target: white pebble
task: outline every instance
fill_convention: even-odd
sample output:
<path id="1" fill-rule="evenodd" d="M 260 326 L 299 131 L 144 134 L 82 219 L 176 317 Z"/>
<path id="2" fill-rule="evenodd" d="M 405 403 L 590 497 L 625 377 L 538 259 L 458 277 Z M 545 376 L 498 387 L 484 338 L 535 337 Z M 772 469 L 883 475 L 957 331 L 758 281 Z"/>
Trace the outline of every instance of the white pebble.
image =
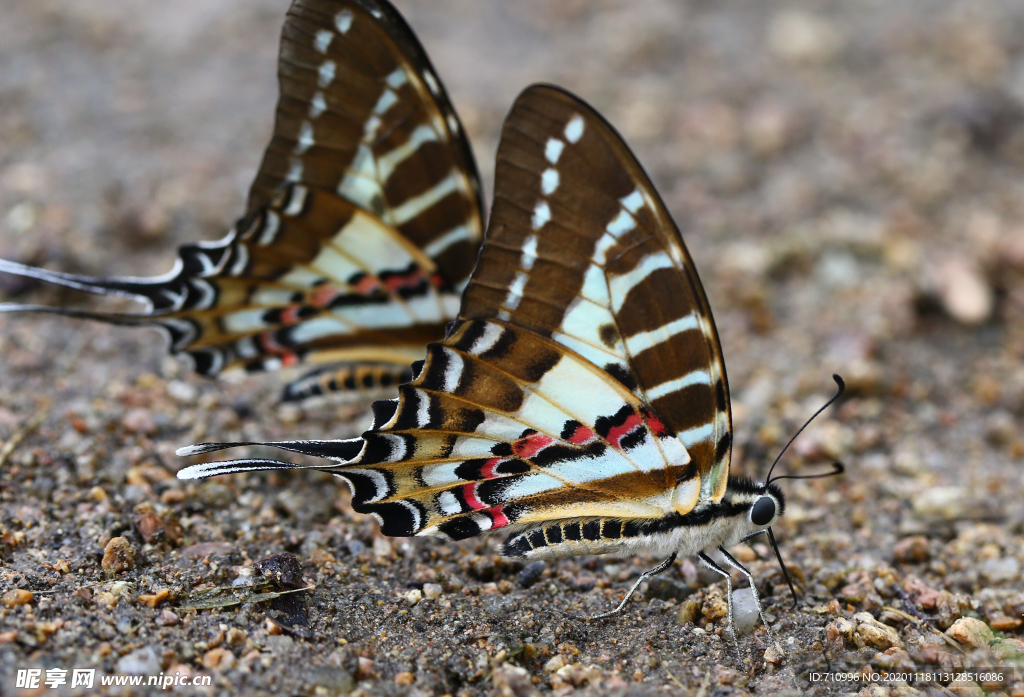
<path id="1" fill-rule="evenodd" d="M 936 269 L 936 275 L 938 295 L 944 309 L 951 317 L 960 323 L 970 325 L 979 324 L 987 320 L 993 312 L 994 298 L 992 289 L 977 266 L 961 259 L 949 259 Z"/>
<path id="2" fill-rule="evenodd" d="M 759 621 L 759 616 L 751 589 L 749 587 L 736 590 L 733 595 L 734 626 L 737 633 L 743 635 L 752 633 L 754 629 Z"/>

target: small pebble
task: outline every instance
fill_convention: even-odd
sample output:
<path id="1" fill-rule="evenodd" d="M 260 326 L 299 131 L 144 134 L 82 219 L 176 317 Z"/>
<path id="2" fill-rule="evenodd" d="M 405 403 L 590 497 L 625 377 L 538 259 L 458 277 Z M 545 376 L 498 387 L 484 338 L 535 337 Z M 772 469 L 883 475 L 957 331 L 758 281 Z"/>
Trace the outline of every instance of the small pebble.
<path id="1" fill-rule="evenodd" d="M 190 404 L 194 402 L 198 395 L 198 391 L 194 385 L 178 380 L 172 380 L 167 385 L 167 393 L 176 401 L 183 404 Z"/>
<path id="2" fill-rule="evenodd" d="M 391 543 L 384 537 L 378 537 L 374 539 L 372 549 L 374 556 L 381 558 L 389 557 L 392 554 L 393 550 Z"/>
<path id="3" fill-rule="evenodd" d="M 423 595 L 427 598 L 433 600 L 441 596 L 443 590 L 441 584 L 429 583 L 425 583 L 423 587 Z"/>
<path id="4" fill-rule="evenodd" d="M 760 620 L 756 604 L 751 589 L 747 587 L 735 591 L 733 595 L 734 628 L 738 634 L 742 635 L 751 634 Z"/>
<path id="5" fill-rule="evenodd" d="M 722 593 L 709 593 L 705 599 L 701 609 L 701 614 L 706 618 L 713 621 L 726 617 L 728 613 L 728 604 Z"/>
<path id="6" fill-rule="evenodd" d="M 499 619 L 506 616 L 515 609 L 516 603 L 513 599 L 503 596 L 493 596 L 483 602 L 482 608 L 485 613 L 491 616 Z"/>
<path id="7" fill-rule="evenodd" d="M 101 565 L 103 569 L 109 573 L 115 574 L 130 570 L 134 567 L 134 551 L 131 545 L 127 539 L 123 537 L 115 537 L 108 542 L 104 550 Z"/>
<path id="8" fill-rule="evenodd" d="M 976 325 L 985 321 L 991 316 L 995 302 L 993 290 L 976 266 L 963 259 L 950 258 L 936 268 L 937 293 L 944 310 L 959 323 L 967 325 Z"/>
<path id="9" fill-rule="evenodd" d="M 405 598 L 407 605 L 414 606 L 422 600 L 424 596 L 422 591 L 419 589 L 412 589 L 406 593 Z"/>
<path id="10" fill-rule="evenodd" d="M 962 644 L 972 648 L 986 648 L 993 639 L 993 634 L 990 628 L 982 621 L 975 618 L 966 617 L 958 619 L 946 632 L 947 635 Z"/>
<path id="11" fill-rule="evenodd" d="M 292 589 L 303 587 L 302 568 L 296 556 L 290 553 L 283 553 L 270 556 L 255 562 L 253 566 L 253 577 L 269 577 L 285 588 Z"/>
<path id="12" fill-rule="evenodd" d="M 541 561 L 535 561 L 526 565 L 520 572 L 517 577 L 518 584 L 523 588 L 529 588 L 539 581 L 545 568 L 545 563 Z"/>
<path id="13" fill-rule="evenodd" d="M 691 597 L 684 601 L 681 605 L 676 617 L 676 621 L 680 624 L 685 624 L 695 622 L 700 615 L 701 602 L 695 598 Z"/>
<path id="14" fill-rule="evenodd" d="M 930 557 L 927 537 L 919 536 L 912 536 L 902 540 L 895 545 L 893 552 L 895 560 L 902 563 L 920 563 L 928 561 Z"/>
<path id="15" fill-rule="evenodd" d="M 122 425 L 124 429 L 132 433 L 139 433 L 149 435 L 154 434 L 157 429 L 152 414 L 148 409 L 136 408 L 129 411 L 122 419 Z"/>
<path id="16" fill-rule="evenodd" d="M 144 502 L 135 507 L 133 519 L 133 523 L 140 535 L 146 543 L 153 543 L 158 541 L 164 537 L 166 531 L 163 520 L 156 512 L 152 505 L 148 502 Z"/>
<path id="17" fill-rule="evenodd" d="M 965 502 L 969 496 L 965 488 L 954 486 L 939 486 L 925 489 L 911 498 L 911 506 L 915 514 L 922 518 L 936 520 L 954 521 L 962 517 L 965 510 Z"/>
<path id="18" fill-rule="evenodd" d="M 212 508 L 224 508 L 236 502 L 236 495 L 229 487 L 219 482 L 211 481 L 205 481 L 199 487 L 199 499 L 206 505 Z"/>
<path id="19" fill-rule="evenodd" d="M 1015 557 L 1007 556 L 1007 557 L 986 559 L 981 562 L 979 566 L 979 570 L 982 576 L 990 582 L 1013 581 L 1017 579 L 1020 574 L 1020 563 Z"/>
<path id="20" fill-rule="evenodd" d="M 14 589 L 4 593 L 2 597 L 2 602 L 5 607 L 13 607 L 28 604 L 33 600 L 34 594 L 26 590 L 20 589 Z"/>
<path id="21" fill-rule="evenodd" d="M 543 671 L 546 673 L 555 673 L 567 664 L 565 657 L 561 654 L 557 654 L 547 661 L 543 667 Z"/>
<path id="22" fill-rule="evenodd" d="M 158 626 L 177 626 L 180 622 L 179 618 L 171 609 L 164 609 L 158 616 L 155 621 Z"/>
<path id="23" fill-rule="evenodd" d="M 154 648 L 147 646 L 131 652 L 121 657 L 116 664 L 116 672 L 131 675 L 155 675 L 161 671 L 161 662 L 160 657 Z"/>
<path id="24" fill-rule="evenodd" d="M 777 642 L 773 642 L 763 653 L 763 660 L 768 665 L 776 666 L 781 664 L 785 657 L 785 653 Z"/>
<path id="25" fill-rule="evenodd" d="M 821 63 L 833 57 L 841 48 L 843 43 L 841 34 L 833 24 L 826 20 L 798 10 L 786 10 L 773 17 L 769 25 L 767 41 L 768 47 L 773 54 L 787 61 L 795 63 Z"/>
<path id="26" fill-rule="evenodd" d="M 868 611 L 855 614 L 853 619 L 856 624 L 854 640 L 858 646 L 872 646 L 883 650 L 893 647 L 904 648 L 903 642 L 900 638 L 897 630 L 878 621 Z"/>
<path id="27" fill-rule="evenodd" d="M 226 648 L 218 647 L 205 652 L 202 658 L 202 665 L 208 669 L 227 670 L 234 667 L 237 659 L 232 651 Z"/>
<path id="28" fill-rule="evenodd" d="M 375 662 L 371 659 L 360 656 L 357 663 L 357 679 L 365 679 L 373 676 L 375 669 Z"/>
<path id="29" fill-rule="evenodd" d="M 154 609 L 158 604 L 164 600 L 171 594 L 168 588 L 163 588 L 154 591 L 148 594 L 139 595 L 138 602 L 145 604 Z"/>
<path id="30" fill-rule="evenodd" d="M 414 675 L 410 672 L 400 672 L 395 675 L 394 680 L 394 684 L 401 686 L 409 686 L 413 684 L 414 680 Z"/>

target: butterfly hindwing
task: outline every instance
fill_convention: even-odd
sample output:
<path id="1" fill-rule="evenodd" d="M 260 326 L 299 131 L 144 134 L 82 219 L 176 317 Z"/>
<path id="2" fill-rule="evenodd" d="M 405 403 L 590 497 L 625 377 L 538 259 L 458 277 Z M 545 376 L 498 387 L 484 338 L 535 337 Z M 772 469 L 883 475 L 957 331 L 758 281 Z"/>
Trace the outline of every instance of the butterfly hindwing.
<path id="1" fill-rule="evenodd" d="M 408 384 L 402 386 L 389 420 L 363 435 L 365 446 L 358 457 L 330 471 L 347 478 L 375 478 L 382 486 L 371 491 L 354 487 L 353 508 L 386 519 L 402 501 L 416 509 L 418 515 L 404 520 L 403 534 L 440 534 L 457 539 L 500 527 L 598 513 L 610 516 L 658 518 L 666 506 L 677 479 L 687 477 L 685 452 L 650 411 L 618 383 L 604 379 L 596 367 L 545 338 L 498 321 L 467 321 L 445 341 L 431 345 L 422 371 Z"/>
<path id="2" fill-rule="evenodd" d="M 172 351 L 191 355 L 198 372 L 211 375 L 236 366 L 258 371 L 304 362 L 341 362 L 342 378 L 315 383 L 318 391 L 346 388 L 347 372 L 364 362 L 408 366 L 425 342 L 442 337 L 445 324 L 457 313 L 459 295 L 471 270 L 482 229 L 482 208 L 477 171 L 459 121 L 419 42 L 399 14 L 385 0 L 294 0 L 282 32 L 279 66 L 280 93 L 273 135 L 251 189 L 246 214 L 223 240 L 182 246 L 174 271 L 155 278 L 91 278 L 47 271 L 0 260 L 0 269 L 94 292 L 130 296 L 146 304 L 146 314 L 111 314 L 32 306 L 0 305 L 0 311 L 41 310 L 126 324 L 153 324 L 169 331 Z M 305 395 L 308 390 L 295 384 L 285 395 Z"/>

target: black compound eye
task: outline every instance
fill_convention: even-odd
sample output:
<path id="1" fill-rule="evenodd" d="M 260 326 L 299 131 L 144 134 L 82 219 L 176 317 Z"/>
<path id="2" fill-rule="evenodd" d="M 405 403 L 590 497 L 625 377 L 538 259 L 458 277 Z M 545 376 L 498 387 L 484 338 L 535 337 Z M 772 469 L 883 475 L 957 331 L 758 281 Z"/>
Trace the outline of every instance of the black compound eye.
<path id="1" fill-rule="evenodd" d="M 775 516 L 776 510 L 776 505 L 774 500 L 768 496 L 761 496 L 755 503 L 751 509 L 750 516 L 751 522 L 756 525 L 761 526 L 769 524 Z"/>

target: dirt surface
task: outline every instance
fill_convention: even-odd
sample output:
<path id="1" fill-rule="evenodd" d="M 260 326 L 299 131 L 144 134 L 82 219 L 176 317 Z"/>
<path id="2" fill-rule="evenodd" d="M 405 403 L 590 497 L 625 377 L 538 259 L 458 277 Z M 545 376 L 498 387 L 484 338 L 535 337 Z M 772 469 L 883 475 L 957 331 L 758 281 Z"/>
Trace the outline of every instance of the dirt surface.
<path id="1" fill-rule="evenodd" d="M 777 530 L 787 562 L 806 590 L 795 611 L 772 553 L 762 545 L 740 550 L 765 597 L 778 646 L 760 629 L 733 648 L 722 634 L 722 591 L 685 561 L 645 587 L 617 618 L 585 624 L 561 613 L 607 610 L 654 559 L 582 558 L 526 567 L 497 558 L 497 538 L 458 543 L 382 538 L 373 520 L 353 513 L 343 484 L 317 473 L 232 476 L 194 485 L 175 480 L 177 446 L 203 441 L 353 436 L 369 422 L 363 404 L 279 405 L 279 375 L 207 382 L 167 355 L 158 334 L 45 317 L 0 317 L 0 694 L 51 694 L 54 689 L 18 690 L 17 670 L 95 668 L 101 674 L 210 675 L 212 687 L 177 687 L 181 694 L 647 695 L 848 694 L 980 694 L 966 681 L 811 683 L 815 671 L 1017 666 L 1015 695 L 1024 694 L 1024 113 L 1024 7 L 1018 0 L 867 2 L 488 0 L 398 2 L 430 53 L 472 137 L 488 191 L 501 119 L 517 93 L 531 81 L 561 83 L 589 100 L 621 130 L 657 183 L 700 268 L 722 336 L 732 387 L 736 429 L 735 470 L 760 477 L 785 440 L 830 393 L 832 371 L 848 378 L 849 396 L 804 434 L 781 466 L 802 473 L 840 457 L 849 467 L 840 479 L 785 482 L 790 505 Z M 18 0 L 6 2 L 0 30 L 0 255 L 71 272 L 142 275 L 167 271 L 178 243 L 219 237 L 234 220 L 267 140 L 276 96 L 276 43 L 287 0 Z M 212 610 L 190 610 L 196 591 L 260 580 L 267 590 L 314 589 Z M 90 300 L 0 276 L 0 299 L 89 305 Z M 108 688 L 126 694 L 157 692 L 156 688 Z"/>

